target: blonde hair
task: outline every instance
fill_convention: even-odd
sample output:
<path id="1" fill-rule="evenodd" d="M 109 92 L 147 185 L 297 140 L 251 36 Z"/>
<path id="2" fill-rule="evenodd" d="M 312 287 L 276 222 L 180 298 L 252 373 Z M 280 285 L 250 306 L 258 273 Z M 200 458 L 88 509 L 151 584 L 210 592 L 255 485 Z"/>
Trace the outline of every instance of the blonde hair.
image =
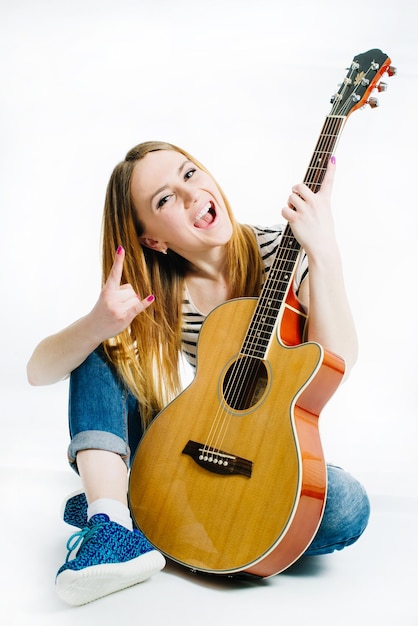
<path id="1" fill-rule="evenodd" d="M 142 227 L 136 214 L 131 196 L 131 179 L 135 165 L 150 152 L 161 150 L 173 150 L 183 155 L 206 173 L 211 174 L 198 161 L 185 151 L 169 143 L 151 141 L 140 144 L 129 151 L 124 160 L 115 167 L 107 187 L 102 228 L 102 262 L 103 282 L 107 279 L 114 260 L 115 251 L 120 244 L 125 250 L 125 256 L 122 283 L 129 283 L 142 298 L 151 293 L 155 295 L 155 302 L 137 317 L 125 331 L 104 343 L 107 355 L 126 384 L 139 401 L 143 429 L 147 427 L 154 415 L 181 391 L 180 365 L 181 343 L 181 308 L 184 295 L 184 282 L 188 269 L 188 263 L 184 258 L 169 250 L 167 256 L 141 245 L 139 239 L 142 234 Z M 263 271 L 263 264 L 254 233 L 251 228 L 236 221 L 224 193 L 217 184 L 233 225 L 233 233 L 227 246 L 230 292 L 229 297 L 254 296 L 260 293 Z"/>

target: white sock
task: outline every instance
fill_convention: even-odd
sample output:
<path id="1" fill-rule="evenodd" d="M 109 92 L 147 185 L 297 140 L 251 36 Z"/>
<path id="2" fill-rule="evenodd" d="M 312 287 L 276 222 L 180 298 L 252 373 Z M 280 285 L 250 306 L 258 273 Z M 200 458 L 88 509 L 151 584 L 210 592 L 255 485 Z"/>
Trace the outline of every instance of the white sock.
<path id="1" fill-rule="evenodd" d="M 129 508 L 120 501 L 108 498 L 101 498 L 94 501 L 90 504 L 89 503 L 87 511 L 88 521 L 94 514 L 103 513 L 108 515 L 111 521 L 113 521 L 123 526 L 129 530 L 133 529 L 132 519 L 130 513 Z"/>

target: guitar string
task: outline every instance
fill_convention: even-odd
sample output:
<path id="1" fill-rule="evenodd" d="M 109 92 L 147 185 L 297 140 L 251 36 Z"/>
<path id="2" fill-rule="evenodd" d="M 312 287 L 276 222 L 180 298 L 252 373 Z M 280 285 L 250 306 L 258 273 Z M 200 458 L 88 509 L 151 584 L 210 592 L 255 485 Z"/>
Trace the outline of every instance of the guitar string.
<path id="1" fill-rule="evenodd" d="M 227 384 L 223 391 L 223 395 L 227 402 L 222 401 L 219 407 L 204 447 L 204 454 L 210 448 L 216 451 L 221 449 L 229 423 L 232 418 L 231 411 L 227 410 L 226 406 L 236 406 L 245 389 L 245 380 L 248 380 L 249 375 L 251 379 L 251 373 L 255 374 L 259 361 L 252 360 L 249 373 L 247 356 L 243 350 L 244 342 L 238 354 L 238 357 L 231 367 L 231 370 Z M 257 317 L 257 310 L 261 307 L 257 306 L 250 326 L 253 324 L 253 320 Z M 248 373 L 244 377 L 244 372 Z M 238 381 L 242 381 L 240 385 Z M 231 395 L 231 391 L 235 392 Z"/>
<path id="2" fill-rule="evenodd" d="M 341 125 L 341 120 L 328 116 L 313 156 L 304 181 L 309 187 L 315 191 L 319 189 L 326 167 L 322 165 L 324 153 L 329 156 L 333 153 L 329 146 L 334 146 L 339 133 L 332 132 L 336 126 Z M 247 355 L 243 355 L 240 351 L 241 357 L 235 361 L 225 389 L 223 394 L 228 400 L 228 404 L 233 407 L 237 404 L 239 399 L 245 398 L 248 392 L 245 388 L 245 381 L 251 380 L 256 373 L 259 366 L 259 359 L 253 357 L 248 364 Z M 215 454 L 221 450 L 229 422 L 232 418 L 231 411 L 226 411 L 221 402 L 209 434 L 204 446 L 204 451 L 212 456 L 212 450 Z M 256 322 L 247 349 L 252 348 L 255 353 L 255 347 L 259 342 L 256 336 L 262 336 L 264 320 L 270 318 L 269 312 L 271 308 L 270 304 L 266 307 L 261 301 L 261 306 L 256 307 L 254 315 Z M 286 250 L 286 254 L 279 259 L 279 267 L 275 269 L 274 264 L 270 270 L 281 275 L 284 271 L 286 276 L 293 274 L 299 255 L 300 251 L 294 256 L 295 248 L 291 244 Z M 270 287 L 270 292 L 261 295 L 270 302 L 277 299 L 277 293 L 273 295 L 273 291 L 287 293 Z M 286 235 L 286 228 L 283 237 L 291 239 L 293 235 L 290 229 L 290 235 Z M 229 399 L 231 389 L 235 389 L 235 395 Z M 289 272 L 289 260 L 294 268 Z M 264 353 L 268 350 L 266 345 Z M 237 384 L 241 380 L 242 384 Z"/>
<path id="3" fill-rule="evenodd" d="M 321 164 L 323 154 L 332 154 L 329 145 L 334 143 L 338 133 L 332 132 L 339 120 L 327 119 L 305 179 L 305 183 L 312 189 L 321 184 L 321 179 L 326 168 Z M 252 375 L 255 375 L 259 365 L 259 360 L 252 358 L 249 363 L 244 355 L 235 362 L 227 387 L 224 391 L 224 395 L 229 401 L 229 406 L 237 404 L 240 397 L 245 398 L 248 392 L 242 385 L 237 384 L 237 380 L 246 381 L 250 380 L 251 385 Z M 261 334 L 260 327 L 260 320 L 262 320 L 261 328 L 263 327 L 265 318 L 270 318 L 271 301 L 277 300 L 277 293 L 272 292 L 281 291 L 284 295 L 288 290 L 271 288 L 266 297 L 263 291 L 264 300 L 268 301 L 267 308 L 261 301 L 261 306 L 257 306 L 254 317 L 256 321 L 252 334 L 253 354 L 255 350 L 254 346 L 260 342 L 257 338 Z M 290 229 L 288 235 L 285 228 L 283 236 L 291 242 L 285 249 L 287 254 L 280 256 L 278 269 L 274 267 L 274 262 L 270 272 L 282 274 L 286 273 L 285 279 L 294 272 L 288 268 L 289 260 L 295 267 L 299 254 L 299 249 L 295 252 L 295 248 L 291 241 L 294 237 Z M 229 419 L 224 419 L 222 424 L 222 416 L 218 415 L 214 423 L 218 422 L 216 427 L 218 443 L 214 441 L 212 446 L 209 441 L 206 446 L 215 451 L 220 450 L 224 439 L 228 424 L 233 416 L 229 415 Z M 229 398 L 231 388 L 235 390 L 235 397 Z M 247 348 L 251 348 L 251 337 Z M 316 161 L 316 165 L 312 164 Z M 276 324 L 273 324 L 272 329 Z"/>
<path id="4" fill-rule="evenodd" d="M 241 348 L 238 358 L 232 366 L 232 368 L 227 385 L 224 390 L 224 396 L 227 400 L 226 404 L 239 409 L 241 401 L 247 397 L 249 392 L 248 386 L 250 386 L 260 364 L 260 359 L 254 358 L 247 354 L 252 346 L 254 354 L 254 343 L 257 341 L 256 336 L 260 327 L 260 319 L 266 317 L 263 308 L 263 297 L 267 291 L 267 298 L 272 299 L 274 296 L 264 288 L 261 301 L 257 306 L 254 312 L 250 328 L 252 327 L 252 338 L 250 333 L 250 340 L 245 341 Z M 229 410 L 229 419 L 225 419 L 217 425 L 217 434 L 218 440 L 213 447 L 216 449 L 221 448 L 228 425 L 233 416 Z M 276 270 L 274 262 L 269 274 L 272 275 Z M 289 250 L 287 250 L 287 254 L 286 263 L 289 258 Z M 245 381 L 249 381 L 249 385 L 245 386 Z M 250 356 L 250 361 L 245 357 Z M 231 396 L 231 390 L 234 392 Z M 268 281 L 266 286 L 268 289 Z"/>
<path id="5" fill-rule="evenodd" d="M 248 387 L 252 384 L 252 380 L 255 375 L 261 359 L 254 358 L 247 354 L 252 346 L 253 353 L 255 352 L 254 345 L 259 343 L 256 336 L 260 327 L 260 317 L 268 317 L 264 314 L 270 309 L 270 302 L 273 298 L 272 288 L 268 289 L 269 284 L 267 281 L 267 294 L 263 293 L 263 298 L 256 308 L 254 319 L 252 336 L 244 351 L 242 346 L 239 357 L 232 367 L 232 371 L 227 386 L 224 393 L 230 405 L 240 407 L 239 402 L 246 399 L 248 392 Z M 228 414 L 224 409 L 224 418 L 222 421 L 222 415 L 217 416 L 220 418 L 217 430 L 217 440 L 214 444 L 214 449 L 222 449 L 223 443 L 228 427 L 233 416 L 229 410 Z M 288 261 L 293 250 L 289 250 L 286 246 L 285 251 L 285 258 L 281 261 L 282 263 Z M 267 307 L 262 303 L 267 299 L 269 303 Z M 275 271 L 274 264 L 269 273 Z M 250 356 L 250 362 L 248 359 L 247 356 Z M 231 395 L 231 389 L 234 393 Z"/>
<path id="6" fill-rule="evenodd" d="M 229 401 L 229 405 L 234 406 L 243 393 L 243 389 L 242 385 L 237 384 L 237 380 L 249 380 L 259 367 L 259 360 L 253 358 L 248 366 L 248 360 L 243 356 L 236 361 L 228 382 L 227 387 L 224 391 L 224 397 L 229 398 L 231 388 L 235 389 L 235 399 L 233 396 Z M 319 141 L 305 179 L 305 183 L 312 186 L 318 184 L 317 178 L 322 176 L 321 170 L 325 168 L 312 165 L 318 154 L 331 153 L 327 146 L 322 146 L 321 142 L 332 142 L 334 133 L 328 132 L 328 126 L 335 124 L 334 120 L 327 120 L 324 130 Z M 222 424 L 222 415 L 219 415 L 219 410 L 208 438 L 205 445 L 206 451 L 210 448 L 215 452 L 220 450 L 224 439 L 228 424 L 232 417 L 229 411 L 229 419 L 224 419 Z M 294 258 L 295 247 L 291 245 L 286 247 L 286 254 L 279 259 L 279 267 L 275 269 L 274 262 L 270 271 L 289 274 L 288 264 L 290 260 L 295 266 L 299 255 L 299 250 Z M 262 302 L 260 307 L 256 307 L 254 318 L 264 319 L 271 316 L 264 313 L 270 309 L 270 305 L 263 310 Z M 254 352 L 254 345 L 259 341 L 256 339 L 260 326 L 260 320 L 255 325 L 252 342 Z M 272 293 L 278 289 L 270 289 L 266 296 L 269 302 L 277 299 L 277 295 Z M 288 235 L 285 229 L 283 236 L 286 238 L 294 238 L 291 229 Z M 210 439 L 214 436 L 213 427 L 215 427 L 215 436 L 218 440 L 218 444 L 214 441 L 212 446 Z M 309 179 L 313 173 L 313 180 Z M 247 370 L 245 376 L 242 374 Z M 251 348 L 251 341 L 248 343 Z M 218 409 L 223 409 L 221 405 Z M 225 413 L 225 408 L 221 413 Z M 323 159 L 320 157 L 319 162 Z"/>
<path id="7" fill-rule="evenodd" d="M 333 118 L 344 97 L 344 93 L 352 82 L 351 76 L 356 68 L 353 64 L 351 73 L 340 92 L 339 97 L 335 98 L 331 112 L 327 118 L 304 181 L 314 192 L 319 190 L 325 173 L 327 162 L 323 166 L 323 155 L 331 156 L 345 121 L 345 117 L 350 107 L 348 98 L 337 118 Z M 228 399 L 229 406 L 234 407 L 240 398 L 245 399 L 243 395 L 243 387 L 236 384 L 237 380 L 246 381 L 251 380 L 259 366 L 259 359 L 251 358 L 249 363 L 241 348 L 240 356 L 234 363 L 223 396 Z M 213 423 L 211 432 L 216 431 L 219 444 L 210 445 L 210 435 L 204 447 L 211 448 L 215 453 L 220 450 L 229 424 L 232 416 L 230 411 L 226 412 L 222 402 L 218 410 L 218 414 Z M 254 314 L 255 325 L 252 338 L 248 341 L 244 341 L 247 350 L 252 347 L 253 353 L 259 342 L 258 337 L 262 336 L 264 321 L 270 317 L 271 306 L 265 307 L 262 299 L 256 307 Z M 285 272 L 285 280 L 289 275 L 289 260 L 293 266 L 290 277 L 294 272 L 300 251 L 294 257 L 295 248 L 290 245 L 285 256 L 280 257 L 278 269 L 274 267 L 274 262 L 270 271 L 276 272 L 280 275 Z M 285 295 L 288 290 L 275 289 L 276 294 L 273 298 L 272 287 L 267 295 L 268 303 L 277 299 L 277 292 L 283 292 L 283 300 L 279 308 L 279 313 L 285 304 Z M 293 238 L 293 234 L 289 228 L 289 236 L 285 230 L 282 236 Z M 351 95 L 351 102 L 355 103 L 356 87 Z M 235 398 L 229 398 L 231 388 L 235 390 Z M 272 328 L 272 332 L 279 320 L 278 314 Z M 264 350 L 264 356 L 267 351 L 267 345 Z M 246 372 L 246 376 L 242 377 L 242 372 Z M 271 281 L 267 281 L 267 289 Z M 293 281 L 289 279 L 290 287 Z M 266 297 L 263 290 L 262 297 Z"/>

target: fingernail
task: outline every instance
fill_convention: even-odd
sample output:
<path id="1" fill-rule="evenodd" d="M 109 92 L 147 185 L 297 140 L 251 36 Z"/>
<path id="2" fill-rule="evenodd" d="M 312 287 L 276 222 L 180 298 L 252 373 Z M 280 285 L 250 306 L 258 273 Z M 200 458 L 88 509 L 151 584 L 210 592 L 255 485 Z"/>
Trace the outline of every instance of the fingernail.
<path id="1" fill-rule="evenodd" d="M 155 300 L 155 296 L 154 295 L 150 295 L 147 297 L 147 301 L 149 302 L 153 302 Z"/>
<path id="2" fill-rule="evenodd" d="M 122 253 L 123 249 L 123 248 L 120 244 L 117 249 L 117 254 L 120 255 Z"/>
<path id="3" fill-rule="evenodd" d="M 333 154 L 333 156 L 331 156 L 331 163 L 334 164 L 336 163 L 336 158 Z"/>

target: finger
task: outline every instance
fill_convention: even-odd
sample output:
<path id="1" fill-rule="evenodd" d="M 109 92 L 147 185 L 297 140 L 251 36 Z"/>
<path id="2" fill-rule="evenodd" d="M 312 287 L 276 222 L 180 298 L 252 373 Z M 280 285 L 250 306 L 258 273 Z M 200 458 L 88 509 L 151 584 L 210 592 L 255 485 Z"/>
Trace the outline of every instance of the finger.
<path id="1" fill-rule="evenodd" d="M 297 213 L 297 209 L 292 205 L 288 205 L 282 209 L 281 213 L 284 219 L 290 223 L 292 223 L 295 221 Z"/>
<path id="2" fill-rule="evenodd" d="M 131 308 L 136 309 L 138 313 L 147 308 L 154 302 L 155 296 L 151 294 L 145 298 L 141 300 L 139 295 L 135 294 L 131 298 L 125 301 L 124 304 L 128 310 Z"/>
<path id="3" fill-rule="evenodd" d="M 303 199 L 305 195 L 309 194 L 310 190 L 308 186 L 302 182 L 292 186 L 292 193 Z"/>
<path id="4" fill-rule="evenodd" d="M 154 302 L 155 298 L 156 297 L 152 294 L 150 294 L 150 295 L 141 301 L 140 301 L 143 308 L 143 310 L 147 308 Z"/>
<path id="5" fill-rule="evenodd" d="M 327 166 L 326 172 L 323 180 L 321 188 L 329 193 L 331 192 L 334 180 L 336 168 L 336 159 L 333 155 L 329 160 Z"/>
<path id="6" fill-rule="evenodd" d="M 299 209 L 303 207 L 305 202 L 309 202 L 310 199 L 313 193 L 311 189 L 304 183 L 300 183 L 293 186 L 291 195 L 289 197 L 288 202 L 289 206 L 295 210 Z"/>
<path id="7" fill-rule="evenodd" d="M 306 201 L 305 197 L 301 194 L 304 192 L 306 196 L 310 190 L 306 187 L 302 190 L 299 186 L 295 186 L 292 190 L 292 192 L 288 199 L 288 207 L 294 211 L 301 210 L 303 207 Z"/>
<path id="8" fill-rule="evenodd" d="M 153 303 L 155 299 L 154 295 L 151 294 L 142 300 L 139 299 L 139 296 L 136 296 L 136 300 L 128 310 L 127 313 L 130 318 L 130 323 L 133 319 L 147 308 Z"/>
<path id="9" fill-rule="evenodd" d="M 106 281 L 105 286 L 112 289 L 119 288 L 121 282 L 123 269 L 123 264 L 125 256 L 125 252 L 122 246 L 119 246 L 116 252 L 113 265 Z"/>

